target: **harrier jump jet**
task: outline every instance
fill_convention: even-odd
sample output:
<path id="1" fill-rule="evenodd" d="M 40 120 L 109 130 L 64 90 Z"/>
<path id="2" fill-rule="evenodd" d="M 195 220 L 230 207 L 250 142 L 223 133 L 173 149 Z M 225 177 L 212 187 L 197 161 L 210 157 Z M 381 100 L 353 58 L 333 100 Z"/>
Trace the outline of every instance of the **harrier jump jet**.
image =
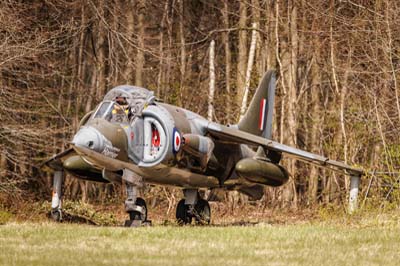
<path id="1" fill-rule="evenodd" d="M 362 175 L 361 170 L 337 161 L 278 143 L 271 140 L 271 136 L 275 88 L 276 81 L 274 71 L 267 71 L 262 79 L 244 117 L 236 125 L 226 126 L 211 122 L 199 115 L 188 110 L 157 101 L 152 92 L 144 88 L 126 85 L 118 86 L 110 90 L 98 106 L 82 118 L 78 131 L 73 138 L 70 148 L 54 156 L 45 162 L 46 166 L 54 170 L 52 205 L 52 217 L 56 220 L 62 220 L 62 211 L 61 206 L 63 177 L 65 172 L 77 178 L 90 181 L 123 183 L 126 187 L 127 195 L 124 208 L 129 215 L 126 226 L 139 225 L 147 220 L 147 210 L 145 201 L 138 196 L 138 189 L 145 183 L 180 187 L 183 191 L 183 197 L 176 206 L 176 218 L 179 224 L 187 224 L 193 221 L 210 224 L 211 211 L 207 200 L 200 197 L 199 189 L 212 189 L 217 188 L 240 191 L 255 200 L 262 198 L 264 191 L 263 186 L 281 186 L 287 182 L 289 174 L 285 168 L 279 164 L 283 154 L 292 157 L 351 175 Z"/>

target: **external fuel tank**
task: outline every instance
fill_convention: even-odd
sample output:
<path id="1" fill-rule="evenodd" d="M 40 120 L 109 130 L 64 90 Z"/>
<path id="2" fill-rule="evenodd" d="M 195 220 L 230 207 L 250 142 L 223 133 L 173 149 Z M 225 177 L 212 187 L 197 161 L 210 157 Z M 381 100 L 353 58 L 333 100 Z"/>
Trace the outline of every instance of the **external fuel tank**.
<path id="1" fill-rule="evenodd" d="M 259 160 L 251 158 L 246 158 L 241 160 L 236 164 L 235 169 L 237 174 L 241 177 L 245 179 L 250 182 L 257 183 L 270 186 L 280 186 L 287 182 L 289 175 L 285 168 L 277 164 L 272 163 L 267 161 Z"/>

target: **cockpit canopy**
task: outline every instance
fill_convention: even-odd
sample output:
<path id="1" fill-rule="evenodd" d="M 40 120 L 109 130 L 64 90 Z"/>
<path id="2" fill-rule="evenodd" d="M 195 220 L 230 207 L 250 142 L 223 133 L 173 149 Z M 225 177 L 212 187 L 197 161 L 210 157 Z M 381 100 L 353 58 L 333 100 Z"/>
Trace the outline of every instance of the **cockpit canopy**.
<path id="1" fill-rule="evenodd" d="M 135 116 L 140 115 L 144 107 L 147 105 L 154 103 L 155 100 L 154 93 L 144 88 L 134 86 L 126 85 L 122 85 L 114 88 L 109 91 L 105 96 L 102 103 L 100 103 L 91 118 L 102 118 L 106 120 L 111 122 L 122 123 L 128 123 L 130 119 Z"/>
<path id="2" fill-rule="evenodd" d="M 128 106 L 127 107 L 132 115 L 140 114 L 146 104 L 148 105 L 154 103 L 155 99 L 154 93 L 144 88 L 134 86 L 126 85 L 122 85 L 114 88 L 109 91 L 104 97 L 104 101 L 117 101 L 118 98 L 124 98 Z"/>

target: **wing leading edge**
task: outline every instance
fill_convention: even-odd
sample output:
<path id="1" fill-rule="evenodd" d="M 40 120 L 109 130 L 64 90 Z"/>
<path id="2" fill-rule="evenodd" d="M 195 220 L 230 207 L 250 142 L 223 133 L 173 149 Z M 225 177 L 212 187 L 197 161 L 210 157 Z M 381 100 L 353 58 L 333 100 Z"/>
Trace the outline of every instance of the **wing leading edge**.
<path id="1" fill-rule="evenodd" d="M 229 142 L 237 144 L 245 144 L 255 146 L 261 146 L 268 150 L 271 150 L 283 153 L 293 158 L 300 160 L 343 173 L 349 175 L 356 175 L 358 176 L 363 175 L 363 170 L 361 169 L 350 166 L 342 162 L 332 160 L 326 157 L 295 148 L 258 136 L 230 127 L 223 126 L 215 123 L 209 123 L 208 128 L 207 128 L 210 135 L 220 141 L 225 142 Z"/>

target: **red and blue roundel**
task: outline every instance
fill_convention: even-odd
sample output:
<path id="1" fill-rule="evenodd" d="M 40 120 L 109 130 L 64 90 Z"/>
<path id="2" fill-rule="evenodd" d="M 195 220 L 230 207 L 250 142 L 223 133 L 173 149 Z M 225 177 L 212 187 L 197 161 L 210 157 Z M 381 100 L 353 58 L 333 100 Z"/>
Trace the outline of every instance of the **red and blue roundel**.
<path id="1" fill-rule="evenodd" d="M 172 133 L 173 137 L 172 142 L 173 143 L 172 148 L 173 146 L 173 152 L 176 153 L 178 152 L 181 146 L 181 136 L 179 132 L 175 127 L 173 130 L 173 135 Z"/>

